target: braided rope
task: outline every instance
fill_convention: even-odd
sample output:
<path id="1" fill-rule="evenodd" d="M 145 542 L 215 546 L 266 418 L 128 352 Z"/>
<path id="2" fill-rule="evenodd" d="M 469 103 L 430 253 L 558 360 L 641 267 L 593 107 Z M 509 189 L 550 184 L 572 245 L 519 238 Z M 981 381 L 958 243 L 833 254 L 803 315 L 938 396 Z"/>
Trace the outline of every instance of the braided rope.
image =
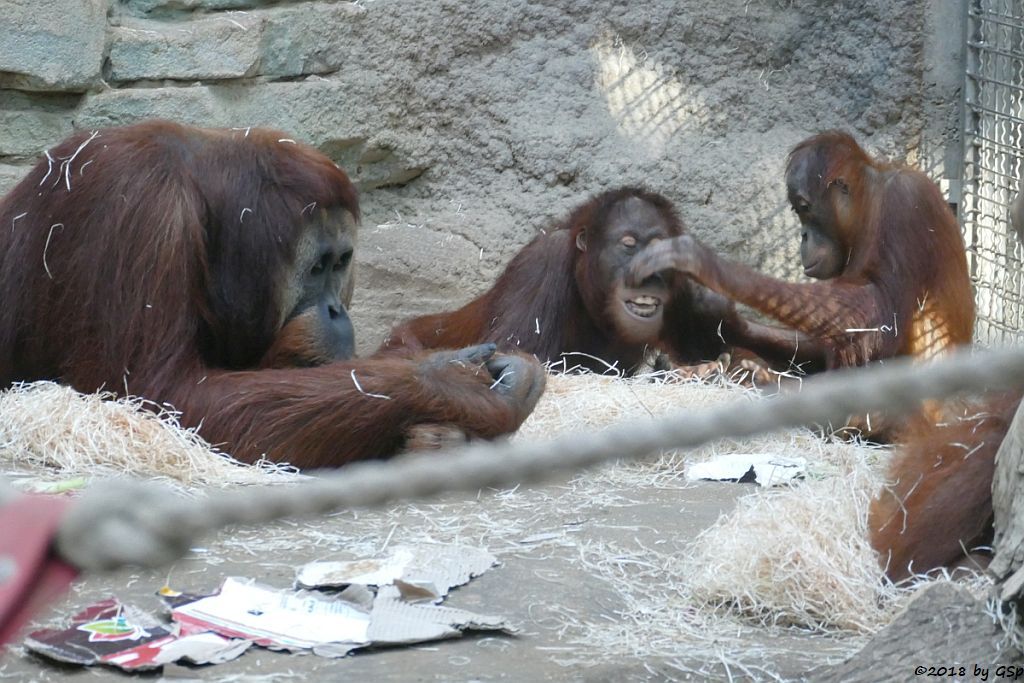
<path id="1" fill-rule="evenodd" d="M 0 507 L 12 501 L 20 495 L 18 490 L 8 484 L 2 480 L 0 480 Z"/>
<path id="2" fill-rule="evenodd" d="M 545 442 L 498 442 L 474 444 L 445 454 L 414 454 L 383 461 L 355 463 L 302 484 L 227 492 L 205 500 L 185 500 L 160 487 L 137 482 L 117 480 L 97 483 L 86 492 L 58 533 L 57 549 L 64 558 L 87 571 L 127 565 L 160 566 L 184 554 L 199 536 L 228 525 L 265 523 L 284 517 L 322 514 L 347 508 L 378 506 L 400 500 L 426 497 L 449 491 L 469 491 L 545 480 L 615 459 L 638 459 L 669 448 L 691 448 L 719 438 L 734 438 L 803 425 L 845 422 L 850 415 L 877 411 L 896 416 L 913 410 L 920 400 L 940 398 L 967 391 L 1004 390 L 1024 386 L 1024 351 L 1001 350 L 971 355 L 963 351 L 926 366 L 902 358 L 867 368 L 834 372 L 806 381 L 801 391 L 767 400 L 729 404 L 697 412 L 673 414 L 650 423 L 617 425 L 602 431 L 570 434 Z"/>

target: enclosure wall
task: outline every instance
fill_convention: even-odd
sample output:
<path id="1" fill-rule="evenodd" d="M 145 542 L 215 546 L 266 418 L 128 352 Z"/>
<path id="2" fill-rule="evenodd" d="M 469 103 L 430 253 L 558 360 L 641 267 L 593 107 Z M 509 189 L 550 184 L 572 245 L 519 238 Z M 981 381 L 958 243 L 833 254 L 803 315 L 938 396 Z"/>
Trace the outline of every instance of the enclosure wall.
<path id="1" fill-rule="evenodd" d="M 785 202 L 781 174 L 788 148 L 811 133 L 836 126 L 853 132 L 874 152 L 920 165 L 949 188 L 960 178 L 963 5 L 949 0 L 722 0 L 689 0 L 528 2 L 524 0 L 362 0 L 358 2 L 257 0 L 0 0 L 0 188 L 9 188 L 43 151 L 71 132 L 156 117 L 209 126 L 273 126 L 319 148 L 348 170 L 361 186 L 364 208 L 354 315 L 362 352 L 371 351 L 394 319 L 459 304 L 487 286 L 516 249 L 595 190 L 627 183 L 643 183 L 673 199 L 694 233 L 718 250 L 779 275 L 796 277 L 797 226 Z"/>

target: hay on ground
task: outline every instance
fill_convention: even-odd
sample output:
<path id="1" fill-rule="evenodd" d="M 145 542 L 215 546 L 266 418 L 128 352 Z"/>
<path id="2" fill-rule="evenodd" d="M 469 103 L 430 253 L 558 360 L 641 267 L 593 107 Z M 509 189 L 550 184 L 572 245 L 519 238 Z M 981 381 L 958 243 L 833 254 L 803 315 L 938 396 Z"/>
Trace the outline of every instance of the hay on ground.
<path id="1" fill-rule="evenodd" d="M 717 610 L 734 611 L 768 623 L 816 628 L 822 631 L 844 629 L 871 633 L 889 621 L 897 590 L 884 581 L 876 555 L 869 543 L 866 522 L 868 506 L 884 480 L 877 467 L 862 458 L 852 458 L 836 476 L 810 481 L 789 488 L 759 492 L 741 499 L 735 511 L 701 533 L 693 545 L 683 570 L 691 575 L 687 592 L 696 604 Z"/>
<path id="2" fill-rule="evenodd" d="M 271 464 L 244 465 L 215 450 L 193 431 L 180 427 L 175 414 L 164 410 L 149 410 L 158 407 L 139 398 L 116 399 L 112 394 L 81 394 L 68 387 L 49 382 L 38 382 L 16 386 L 0 393 L 0 467 L 8 478 L 31 476 L 45 480 L 122 476 L 153 479 L 191 488 L 270 483 L 297 479 L 292 470 L 281 469 Z"/>
<path id="3" fill-rule="evenodd" d="M 880 481 L 889 450 L 826 439 L 804 428 L 739 440 L 725 439 L 691 451 L 656 454 L 647 460 L 608 465 L 578 474 L 555 489 L 513 489 L 492 493 L 486 506 L 464 501 L 404 503 L 385 510 L 347 514 L 347 537 L 321 530 L 313 520 L 287 525 L 290 534 L 276 536 L 265 528 L 236 530 L 222 545 L 264 558 L 275 545 L 294 546 L 297 535 L 312 544 L 369 553 L 389 542 L 441 541 L 478 543 L 501 555 L 529 553 L 534 560 L 546 553 L 573 561 L 614 590 L 627 608 L 614 619 L 586 622 L 554 605 L 544 608 L 586 661 L 594 652 L 675 657 L 682 646 L 689 655 L 752 662 L 767 652 L 750 650 L 750 630 L 792 626 L 844 636 L 818 648 L 834 648 L 834 657 L 849 653 L 860 637 L 885 625 L 914 586 L 898 588 L 886 585 L 864 534 L 867 506 Z M 24 475 L 53 478 L 121 474 L 180 483 L 195 490 L 229 485 L 296 481 L 296 476 L 241 464 L 214 450 L 193 432 L 179 428 L 173 414 L 149 412 L 140 400 L 107 400 L 46 382 L 0 392 L 0 466 Z M 550 510 L 641 505 L 651 490 L 671 491 L 696 486 L 682 476 L 687 464 L 724 454 L 752 452 L 804 457 L 808 462 L 807 480 L 792 487 L 766 491 L 747 486 L 737 509 L 723 516 L 692 543 L 655 545 L 615 545 L 589 537 L 584 527 L 550 530 L 547 526 Z M 628 378 L 587 375 L 550 376 L 547 391 L 516 439 L 542 440 L 569 431 L 598 429 L 623 421 L 641 424 L 664 414 L 724 403 L 764 400 L 758 393 L 724 382 L 674 381 L 664 376 Z M 203 561 L 214 564 L 219 559 L 211 552 Z"/>

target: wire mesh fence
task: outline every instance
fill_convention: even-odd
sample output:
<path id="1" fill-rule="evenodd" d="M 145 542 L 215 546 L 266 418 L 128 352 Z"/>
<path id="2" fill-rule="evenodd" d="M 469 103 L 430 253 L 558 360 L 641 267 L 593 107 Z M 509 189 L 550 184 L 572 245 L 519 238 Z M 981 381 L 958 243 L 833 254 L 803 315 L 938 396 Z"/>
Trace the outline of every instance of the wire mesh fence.
<path id="1" fill-rule="evenodd" d="M 966 74 L 964 94 L 964 138 L 965 148 L 962 194 L 960 205 L 971 275 L 976 289 L 977 315 L 976 338 L 983 344 L 997 344 L 1020 340 L 1024 333 L 1024 250 L 1008 224 L 1008 211 L 1024 177 L 1024 3 L 1020 0 L 968 0 L 966 27 Z"/>

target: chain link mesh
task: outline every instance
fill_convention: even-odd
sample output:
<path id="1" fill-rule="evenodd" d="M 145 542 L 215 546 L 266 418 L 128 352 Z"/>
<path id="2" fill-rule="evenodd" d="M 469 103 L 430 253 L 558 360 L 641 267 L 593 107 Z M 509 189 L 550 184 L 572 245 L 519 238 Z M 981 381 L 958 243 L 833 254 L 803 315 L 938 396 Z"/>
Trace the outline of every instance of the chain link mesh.
<path id="1" fill-rule="evenodd" d="M 971 275 L 976 291 L 977 312 L 976 339 L 988 346 L 1017 341 L 1024 335 L 1024 250 L 1008 224 L 1008 207 L 1018 192 L 1024 169 L 1024 4 L 1017 0 L 970 0 L 967 4 L 966 41 L 966 75 L 964 93 L 964 137 L 965 149 L 960 218 L 963 226 Z"/>

